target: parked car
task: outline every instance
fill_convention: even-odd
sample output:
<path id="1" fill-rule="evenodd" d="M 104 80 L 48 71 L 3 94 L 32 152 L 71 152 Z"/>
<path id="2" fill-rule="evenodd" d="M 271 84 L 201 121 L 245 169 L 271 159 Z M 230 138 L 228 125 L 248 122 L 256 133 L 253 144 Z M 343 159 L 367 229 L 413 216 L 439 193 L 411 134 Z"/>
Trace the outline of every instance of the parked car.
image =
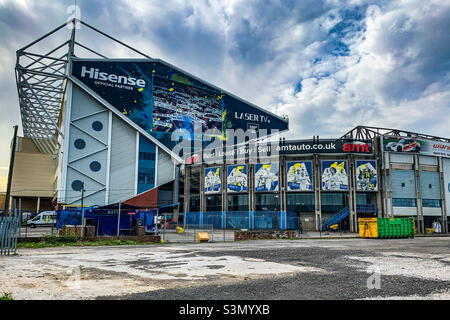
<path id="1" fill-rule="evenodd" d="M 421 148 L 421 147 L 420 143 L 415 140 L 411 139 L 402 139 L 397 142 L 389 142 L 386 146 L 386 151 L 403 152 L 420 152 Z"/>
<path id="2" fill-rule="evenodd" d="M 46 211 L 38 214 L 38 215 L 31 219 L 27 221 L 27 226 L 31 227 L 31 228 L 47 226 L 55 226 L 57 222 L 57 215 L 55 211 Z"/>

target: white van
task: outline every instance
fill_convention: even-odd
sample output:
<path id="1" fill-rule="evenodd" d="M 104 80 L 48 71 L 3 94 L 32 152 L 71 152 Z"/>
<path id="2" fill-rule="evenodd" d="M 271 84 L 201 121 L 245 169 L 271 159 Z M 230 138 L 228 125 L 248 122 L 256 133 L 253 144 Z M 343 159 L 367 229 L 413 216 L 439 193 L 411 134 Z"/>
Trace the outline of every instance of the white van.
<path id="1" fill-rule="evenodd" d="M 38 215 L 31 219 L 27 221 L 27 225 L 32 228 L 44 226 L 52 226 L 56 225 L 57 221 L 57 215 L 55 211 L 46 211 L 38 214 Z"/>

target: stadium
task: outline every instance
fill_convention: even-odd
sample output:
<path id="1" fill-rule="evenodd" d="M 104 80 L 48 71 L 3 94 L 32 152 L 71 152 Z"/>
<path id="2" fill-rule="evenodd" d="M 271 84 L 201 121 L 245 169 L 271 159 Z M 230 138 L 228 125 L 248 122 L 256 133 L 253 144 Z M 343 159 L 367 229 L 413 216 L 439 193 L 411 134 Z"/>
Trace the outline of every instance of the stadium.
<path id="1" fill-rule="evenodd" d="M 357 231 L 357 219 L 367 217 L 415 217 L 417 232 L 422 233 L 438 222 L 442 227 L 442 232 L 447 233 L 450 208 L 450 139 L 396 129 L 359 126 L 337 137 L 287 140 L 276 135 L 288 131 L 289 123 L 287 117 L 273 114 L 164 61 L 150 57 L 83 22 L 71 21 L 108 38 L 116 45 L 123 46 L 139 58 L 111 59 L 77 41 L 75 27 L 67 41 L 51 50 L 32 51 L 36 45 L 67 26 L 62 25 L 17 52 L 16 76 L 24 137 L 14 137 L 7 195 L 7 209 L 36 210 L 61 209 L 67 206 L 109 208 L 123 204 L 131 208 L 152 209 L 164 208 L 173 213 L 180 224 L 211 225 L 220 229 L 276 230 L 326 230 L 332 225 L 339 224 L 342 230 Z M 189 147 L 181 153 L 176 151 L 176 136 Z M 231 131 L 244 132 L 244 138 L 233 139 Z M 81 52 L 89 53 L 81 58 Z"/>

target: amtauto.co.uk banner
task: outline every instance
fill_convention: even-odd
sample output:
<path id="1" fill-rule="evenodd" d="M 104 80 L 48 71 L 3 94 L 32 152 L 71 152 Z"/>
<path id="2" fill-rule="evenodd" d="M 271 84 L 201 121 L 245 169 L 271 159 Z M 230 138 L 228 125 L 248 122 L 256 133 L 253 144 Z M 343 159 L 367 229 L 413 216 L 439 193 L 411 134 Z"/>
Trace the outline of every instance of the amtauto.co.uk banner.
<path id="1" fill-rule="evenodd" d="M 339 153 L 362 154 L 373 154 L 373 148 L 372 141 L 368 140 L 329 139 L 323 139 L 319 140 L 309 140 L 287 141 L 282 141 L 278 147 L 278 152 L 281 154 L 306 154 L 327 153 L 331 153 L 335 154 Z"/>

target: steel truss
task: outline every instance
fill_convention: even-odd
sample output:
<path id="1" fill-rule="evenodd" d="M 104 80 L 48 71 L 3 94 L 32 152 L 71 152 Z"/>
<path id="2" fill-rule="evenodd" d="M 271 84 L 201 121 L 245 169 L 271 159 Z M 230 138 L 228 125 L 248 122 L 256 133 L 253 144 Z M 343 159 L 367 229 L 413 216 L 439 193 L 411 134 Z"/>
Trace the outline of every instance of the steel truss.
<path id="1" fill-rule="evenodd" d="M 60 147 L 60 138 L 64 140 L 64 134 L 61 129 L 63 103 L 66 91 L 67 81 L 67 68 L 70 57 L 74 57 L 76 48 L 80 48 L 94 55 L 98 58 L 108 59 L 106 55 L 102 54 L 76 40 L 77 26 L 83 25 L 97 34 L 105 37 L 121 45 L 143 57 L 151 59 L 149 56 L 78 19 L 74 19 L 59 26 L 16 52 L 16 63 L 15 72 L 24 136 L 32 139 L 42 153 L 57 154 Z M 62 29 L 69 26 L 71 29 L 70 38 L 45 53 L 39 52 L 35 47 Z"/>
<path id="2" fill-rule="evenodd" d="M 391 136 L 406 137 L 424 139 L 445 142 L 450 143 L 450 139 L 446 138 L 429 135 L 420 133 L 403 130 L 377 127 L 363 126 L 357 126 L 342 136 L 341 139 L 360 139 L 371 140 L 379 136 Z"/>

